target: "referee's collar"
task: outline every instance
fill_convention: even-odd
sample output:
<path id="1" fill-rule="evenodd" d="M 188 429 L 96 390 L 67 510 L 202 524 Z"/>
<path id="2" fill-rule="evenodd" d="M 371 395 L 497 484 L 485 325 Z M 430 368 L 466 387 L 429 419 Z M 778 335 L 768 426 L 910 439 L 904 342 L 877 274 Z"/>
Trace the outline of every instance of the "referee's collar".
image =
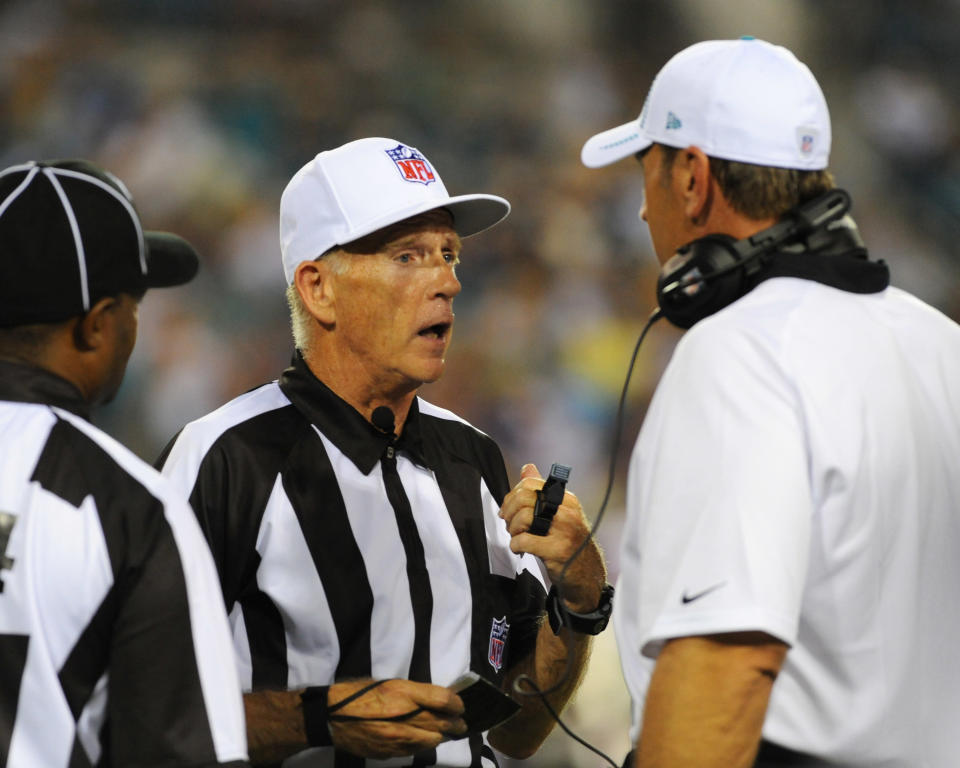
<path id="1" fill-rule="evenodd" d="M 384 454 L 391 441 L 391 437 L 377 429 L 354 408 L 325 385 L 308 367 L 298 349 L 294 354 L 291 364 L 280 376 L 279 387 L 298 410 L 303 414 L 354 463 L 364 475 L 368 475 Z M 418 399 L 414 397 L 400 436 L 395 444 L 395 450 L 404 452 L 419 465 L 429 467 L 424 455 L 418 405 Z"/>
<path id="2" fill-rule="evenodd" d="M 0 400 L 57 406 L 73 413 L 89 421 L 91 408 L 84 399 L 80 391 L 73 383 L 50 371 L 30 364 L 4 360 L 0 360 Z"/>

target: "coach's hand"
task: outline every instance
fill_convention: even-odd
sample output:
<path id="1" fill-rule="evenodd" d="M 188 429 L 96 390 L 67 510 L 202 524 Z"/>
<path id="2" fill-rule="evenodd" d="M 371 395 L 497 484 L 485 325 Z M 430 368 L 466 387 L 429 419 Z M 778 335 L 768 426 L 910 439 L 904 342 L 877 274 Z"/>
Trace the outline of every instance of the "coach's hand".
<path id="1" fill-rule="evenodd" d="M 339 749 L 361 757 L 384 758 L 412 755 L 423 750 L 433 748 L 449 738 L 455 738 L 466 733 L 466 725 L 460 717 L 464 710 L 460 697 L 448 689 L 437 685 L 390 678 L 339 709 L 337 704 L 370 684 L 373 680 L 352 680 L 331 685 L 328 694 L 328 705 L 335 715 L 353 719 L 338 720 L 332 716 L 329 725 L 333 743 Z M 391 719 L 408 713 L 416 713 L 401 719 Z"/>
<path id="2" fill-rule="evenodd" d="M 576 496 L 568 490 L 553 519 L 549 530 L 545 536 L 534 535 L 527 532 L 531 524 L 537 499 L 537 491 L 543 487 L 544 481 L 535 464 L 525 464 L 521 471 L 521 480 L 505 498 L 500 513 L 511 536 L 511 549 L 516 553 L 528 553 L 539 557 L 545 565 L 551 581 L 556 584 L 567 561 L 589 535 L 590 525 Z M 567 570 L 561 586 L 564 600 L 569 610 L 579 613 L 588 613 L 596 609 L 606 578 L 604 562 L 598 545 L 591 539 Z"/>

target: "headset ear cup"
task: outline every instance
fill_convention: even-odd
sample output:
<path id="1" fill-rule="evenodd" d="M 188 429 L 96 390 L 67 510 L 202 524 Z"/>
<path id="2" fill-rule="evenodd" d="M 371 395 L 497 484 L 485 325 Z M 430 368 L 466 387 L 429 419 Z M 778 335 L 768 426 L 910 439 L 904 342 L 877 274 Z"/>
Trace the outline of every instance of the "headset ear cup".
<path id="1" fill-rule="evenodd" d="M 691 242 L 684 246 L 665 264 L 658 280 L 657 289 L 658 306 L 665 317 L 675 326 L 686 329 L 705 317 L 730 304 L 746 292 L 746 282 L 744 269 L 730 269 L 738 263 L 745 263 L 735 247 L 736 240 L 728 235 L 713 234 Z M 715 277 L 710 276 L 723 270 L 729 270 Z"/>

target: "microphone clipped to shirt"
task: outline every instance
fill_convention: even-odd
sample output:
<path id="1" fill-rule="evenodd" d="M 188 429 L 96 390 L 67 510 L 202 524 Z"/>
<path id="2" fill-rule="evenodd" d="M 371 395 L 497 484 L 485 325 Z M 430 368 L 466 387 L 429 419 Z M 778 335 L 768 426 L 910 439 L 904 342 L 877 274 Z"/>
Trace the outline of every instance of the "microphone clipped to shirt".
<path id="1" fill-rule="evenodd" d="M 395 427 L 395 415 L 391 408 L 384 406 L 379 406 L 373 410 L 370 418 L 373 425 L 379 430 L 389 435 L 396 440 Z"/>
<path id="2" fill-rule="evenodd" d="M 395 432 L 395 414 L 388 406 L 379 406 L 373 410 L 370 419 L 374 427 L 380 431 L 390 436 L 390 443 L 386 449 L 386 455 L 388 459 L 393 459 L 395 454 L 395 444 L 398 440 L 398 436 Z"/>

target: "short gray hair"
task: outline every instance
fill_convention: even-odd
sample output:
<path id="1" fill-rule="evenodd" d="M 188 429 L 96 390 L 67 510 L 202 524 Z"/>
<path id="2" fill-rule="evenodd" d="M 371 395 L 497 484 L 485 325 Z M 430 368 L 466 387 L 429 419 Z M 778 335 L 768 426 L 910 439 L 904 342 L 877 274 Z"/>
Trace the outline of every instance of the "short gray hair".
<path id="1" fill-rule="evenodd" d="M 305 306 L 295 283 L 291 283 L 286 290 L 286 297 L 290 313 L 292 335 L 297 349 L 303 351 L 307 349 L 311 340 L 315 320 Z M 349 255 L 342 249 L 337 247 L 318 257 L 315 261 L 326 260 L 334 274 L 343 274 L 349 268 Z"/>

